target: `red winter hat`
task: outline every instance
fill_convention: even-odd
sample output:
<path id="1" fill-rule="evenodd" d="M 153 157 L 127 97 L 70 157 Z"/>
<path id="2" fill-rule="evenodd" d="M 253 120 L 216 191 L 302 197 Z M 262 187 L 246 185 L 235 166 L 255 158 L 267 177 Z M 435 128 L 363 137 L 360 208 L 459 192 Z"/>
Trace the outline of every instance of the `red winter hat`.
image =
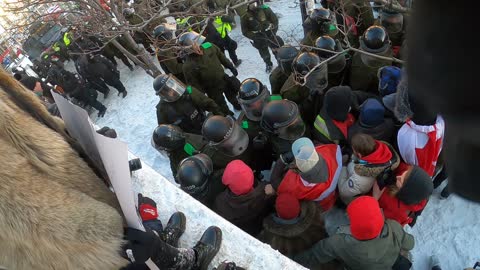
<path id="1" fill-rule="evenodd" d="M 254 175 L 252 169 L 241 160 L 234 160 L 227 164 L 222 177 L 222 183 L 226 186 L 236 195 L 241 195 L 245 194 L 249 192 L 253 189 L 254 179 Z"/>
<path id="2" fill-rule="evenodd" d="M 352 236 L 358 240 L 368 240 L 373 239 L 380 235 L 381 232 L 384 225 L 384 218 L 378 202 L 376 199 L 370 196 L 360 196 L 354 200 L 348 205 L 347 209 L 347 213 L 349 217 L 350 221 L 350 228 Z"/>
<path id="3" fill-rule="evenodd" d="M 299 201 L 296 197 L 289 193 L 280 193 L 277 198 L 276 201 L 276 206 L 275 204 L 277 214 L 280 218 L 288 220 L 293 219 L 299 216 L 301 210 Z"/>

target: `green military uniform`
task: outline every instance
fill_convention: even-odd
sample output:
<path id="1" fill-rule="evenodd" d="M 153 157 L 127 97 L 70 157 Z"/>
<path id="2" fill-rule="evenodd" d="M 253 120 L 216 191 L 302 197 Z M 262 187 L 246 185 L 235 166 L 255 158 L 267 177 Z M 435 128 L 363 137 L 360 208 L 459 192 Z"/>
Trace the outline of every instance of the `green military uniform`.
<path id="1" fill-rule="evenodd" d="M 227 105 L 223 96 L 227 84 L 225 79 L 226 75 L 224 71 L 224 67 L 231 69 L 234 68 L 233 64 L 228 60 L 218 47 L 213 44 L 206 42 L 199 47 L 202 51 L 202 55 L 195 54 L 193 53 L 187 56 L 186 62 L 184 63 L 182 67 L 186 82 L 205 93 L 216 102 L 224 114 L 232 114 Z"/>
<path id="2" fill-rule="evenodd" d="M 224 116 L 224 113 L 212 99 L 206 96 L 194 87 L 187 86 L 186 92 L 183 97 L 175 102 L 166 102 L 161 99 L 157 107 L 157 117 L 158 125 L 163 124 L 176 124 L 186 132 L 200 134 L 202 125 L 205 118 L 203 114 L 206 110 L 216 115 L 220 115 Z"/>
<path id="3" fill-rule="evenodd" d="M 167 47 L 169 46 L 165 44 L 163 45 L 157 49 L 156 53 L 157 59 L 165 73 L 168 74 L 172 74 L 181 81 L 185 83 L 185 78 L 183 74 L 183 63 L 180 62 L 177 57 L 176 53 L 170 48 Z"/>
<path id="4" fill-rule="evenodd" d="M 215 170 L 209 178 L 208 181 L 208 191 L 202 197 L 201 195 L 193 196 L 196 199 L 206 206 L 211 209 L 215 201 L 216 197 L 226 189 L 226 185 L 225 187 L 222 182 L 222 177 L 224 172 L 224 168 L 219 170 Z"/>
<path id="5" fill-rule="evenodd" d="M 274 68 L 269 77 L 269 79 L 271 86 L 271 93 L 275 95 L 276 95 L 280 94 L 280 92 L 283 86 L 287 80 L 290 74 L 288 74 L 284 73 L 282 69 L 278 66 Z"/>
<path id="6" fill-rule="evenodd" d="M 305 38 L 302 40 L 301 44 L 308 46 L 315 46 L 315 41 L 321 36 L 327 35 L 333 38 L 333 39 L 337 38 L 339 32 L 336 25 L 334 24 L 330 24 L 327 29 L 322 29 L 322 27 L 315 26 L 305 34 Z"/>
<path id="7" fill-rule="evenodd" d="M 407 251 L 413 249 L 414 245 L 414 240 L 413 236 L 405 232 L 398 222 L 391 220 L 386 220 L 382 232 L 378 237 L 371 240 L 363 241 L 356 240 L 352 235 L 348 226 L 340 227 L 337 233 L 328 238 L 321 240 L 310 249 L 294 256 L 294 260 L 309 268 L 314 267 L 318 267 L 320 264 L 335 260 L 343 261 L 347 270 L 382 270 L 391 269 L 400 254 L 400 251 Z"/>
<path id="8" fill-rule="evenodd" d="M 348 21 L 347 22 L 347 27 L 350 27 L 350 23 L 348 23 L 349 20 L 352 20 L 352 25 L 354 21 L 356 27 L 352 27 L 352 30 L 347 34 L 349 42 L 353 47 L 359 47 L 359 42 L 358 38 L 365 32 L 367 28 L 373 25 L 375 21 L 372 8 L 369 3 L 362 0 L 344 0 L 342 2 L 345 13 L 349 17 L 344 19 Z M 339 9 L 337 1 L 327 1 L 327 8 L 331 10 L 335 10 Z"/>
<path id="9" fill-rule="evenodd" d="M 378 59 L 376 66 L 368 66 L 364 64 L 361 58 L 361 53 L 355 52 L 352 58 L 352 62 L 350 70 L 349 79 L 352 90 L 359 90 L 374 93 L 378 93 L 378 81 L 377 72 L 380 67 L 392 65 L 392 60 L 384 60 Z M 389 50 L 384 56 L 388 57 L 392 57 L 392 52 L 389 48 Z"/>
<path id="10" fill-rule="evenodd" d="M 200 135 L 188 133 L 184 133 L 185 137 L 185 145 L 181 148 L 173 150 L 168 153 L 169 157 L 171 170 L 177 184 L 176 176 L 180 162 L 184 159 L 188 157 L 199 153 L 202 148 L 208 143 L 204 137 Z"/>
<path id="11" fill-rule="evenodd" d="M 276 36 L 276 33 L 278 29 L 278 19 L 274 12 L 266 5 L 262 5 L 257 11 L 248 10 L 241 18 L 241 27 L 243 35 L 253 41 L 252 45 L 259 51 L 260 55 L 266 64 L 271 66 L 272 64 L 269 51 L 268 50 L 269 46 L 273 51 L 283 45 L 283 40 Z"/>
<path id="12" fill-rule="evenodd" d="M 143 31 L 135 31 L 133 36 L 136 42 L 140 43 L 143 45 L 145 49 L 151 53 L 152 53 L 151 45 L 152 43 L 149 36 Z M 137 26 L 143 24 L 144 22 L 142 18 L 136 14 L 132 14 L 130 15 L 125 17 L 129 23 L 129 24 L 133 26 Z"/>
<path id="13" fill-rule="evenodd" d="M 284 84 L 281 88 L 280 93 L 283 99 L 287 99 L 294 102 L 298 105 L 300 105 L 309 97 L 310 91 L 308 87 L 299 85 L 295 82 L 294 76 L 293 72 L 287 79 Z"/>

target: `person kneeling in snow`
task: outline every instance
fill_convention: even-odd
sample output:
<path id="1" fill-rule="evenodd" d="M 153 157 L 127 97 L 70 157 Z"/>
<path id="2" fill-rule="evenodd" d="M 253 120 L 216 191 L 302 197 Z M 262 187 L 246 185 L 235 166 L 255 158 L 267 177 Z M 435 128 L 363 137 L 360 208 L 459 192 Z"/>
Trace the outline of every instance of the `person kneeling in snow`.
<path id="1" fill-rule="evenodd" d="M 342 157 L 340 147 L 334 144 L 328 144 L 315 146 L 310 139 L 304 137 L 295 141 L 292 146 L 292 151 L 295 161 L 296 168 L 290 168 L 279 185 L 277 193 L 290 193 L 300 200 L 314 201 L 319 203 L 324 211 L 328 211 L 334 204 L 336 200 L 336 189 L 342 166 Z"/>
<path id="2" fill-rule="evenodd" d="M 346 167 L 343 167 L 340 177 L 338 187 L 341 200 L 347 205 L 358 196 L 366 194 L 371 191 L 377 177 L 385 171 L 388 170 L 395 170 L 398 166 L 400 162 L 399 156 L 389 144 L 380 141 L 374 140 L 372 136 L 360 133 L 353 136 L 352 141 L 352 146 L 355 157 Z"/>
<path id="3" fill-rule="evenodd" d="M 351 224 L 339 227 L 336 233 L 328 238 L 321 240 L 310 249 L 295 256 L 294 260 L 306 267 L 315 267 L 319 264 L 335 260 L 339 260 L 345 264 L 345 269 L 354 270 L 364 270 L 407 269 L 409 268 L 392 268 L 407 260 L 401 253 L 411 250 L 414 246 L 414 240 L 413 236 L 405 232 L 399 223 L 393 220 L 385 220 L 378 203 L 373 197 L 367 196 L 361 196 L 352 201 L 347 208 L 347 214 Z"/>
<path id="4" fill-rule="evenodd" d="M 222 177 L 222 181 L 228 188 L 217 196 L 213 209 L 218 214 L 254 237 L 260 232 L 263 218 L 269 213 L 272 208 L 273 200 L 272 202 L 273 189 L 267 189 L 265 183 L 259 182 L 254 176 L 252 169 L 241 160 L 232 160 L 226 167 Z"/>

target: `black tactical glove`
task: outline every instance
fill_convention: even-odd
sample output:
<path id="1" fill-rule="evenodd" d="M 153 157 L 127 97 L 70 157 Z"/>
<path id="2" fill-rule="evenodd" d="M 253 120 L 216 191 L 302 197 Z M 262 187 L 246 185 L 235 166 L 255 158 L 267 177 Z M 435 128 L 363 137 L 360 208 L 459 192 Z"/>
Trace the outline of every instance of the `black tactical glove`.
<path id="1" fill-rule="evenodd" d="M 286 153 L 280 155 L 280 160 L 285 164 L 289 164 L 293 162 L 294 160 L 294 156 L 292 152 L 290 151 Z"/>
<path id="2" fill-rule="evenodd" d="M 117 134 L 115 130 L 108 127 L 109 126 L 105 126 L 100 129 L 96 131 L 97 133 L 102 135 L 106 137 L 113 138 L 117 138 Z"/>
<path id="3" fill-rule="evenodd" d="M 238 76 L 238 72 L 236 68 L 235 67 L 231 67 L 229 68 L 232 73 L 235 77 Z"/>
<path id="4" fill-rule="evenodd" d="M 381 190 L 386 187 L 386 186 L 395 184 L 396 182 L 396 177 L 394 173 L 391 168 L 392 167 L 388 167 L 380 173 L 376 178 L 377 183 L 380 189 Z"/>
<path id="5" fill-rule="evenodd" d="M 131 228 L 127 228 L 125 235 L 125 237 L 128 241 L 123 250 L 125 252 L 122 255 L 133 263 L 140 264 L 144 263 L 151 258 L 154 264 L 158 256 L 155 251 L 160 250 L 161 245 L 161 241 L 158 236 L 151 231 L 145 232 Z"/>
<path id="6" fill-rule="evenodd" d="M 138 195 L 138 206 L 141 218 L 142 218 L 143 224 L 146 229 L 155 231 L 159 233 L 164 229 L 160 220 L 158 220 L 158 215 L 157 206 L 154 200 L 148 197 L 144 197 L 140 192 Z"/>

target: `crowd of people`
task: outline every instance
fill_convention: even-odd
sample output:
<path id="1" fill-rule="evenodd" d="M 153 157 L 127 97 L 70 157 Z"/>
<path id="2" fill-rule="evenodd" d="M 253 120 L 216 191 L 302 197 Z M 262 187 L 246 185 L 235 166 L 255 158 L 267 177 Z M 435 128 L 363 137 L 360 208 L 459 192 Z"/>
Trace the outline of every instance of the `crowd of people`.
<path id="1" fill-rule="evenodd" d="M 270 86 L 254 77 L 239 81 L 237 68 L 243 63 L 236 54 L 237 43 L 228 36 L 234 22 L 232 14 L 214 17 L 204 25 L 201 17 L 178 18 L 176 31 L 163 22 L 148 33 L 135 33 L 136 40 L 153 54 L 152 46 L 164 73 L 154 79 L 153 88 L 160 100 L 156 108 L 158 125 L 153 132 L 151 144 L 159 153 L 168 157 L 175 181 L 187 193 L 236 226 L 301 264 L 311 269 L 411 269 L 410 252 L 414 247 L 414 237 L 403 230 L 405 226 L 414 226 L 428 203 L 432 193 L 447 177 L 443 148 L 445 125 L 442 116 L 429 110 L 409 90 L 405 69 L 407 14 L 385 7 L 378 10 L 379 16 L 375 19 L 369 2 L 353 1 L 340 8 L 337 1 L 323 1 L 322 6 L 309 13 L 304 22 L 305 37 L 300 44 L 286 44 L 277 34 L 279 22 L 275 12 L 266 5 L 258 1 L 249 4 L 239 13 L 242 33 L 258 51 L 270 76 Z M 129 59 L 119 50 L 93 36 L 78 36 L 71 48 L 78 75 L 65 70 L 60 62 L 44 60 L 35 64 L 35 69 L 45 81 L 19 73 L 16 78 L 51 106 L 50 89 L 69 96 L 98 110 L 98 116 L 105 115 L 106 107 L 97 100 L 97 91 L 107 96 L 112 85 L 124 99 L 128 92 L 120 80 L 115 56 L 131 69 Z M 185 230 L 186 216 L 180 212 L 174 213 L 165 228 L 159 222 L 155 201 L 139 195 L 139 210 L 147 232 L 130 229 L 125 233 L 129 242 L 124 250 L 131 262 L 127 269 L 142 269 L 149 258 L 162 269 L 205 269 L 221 246 L 222 231 L 216 226 L 209 227 L 193 249 L 178 249 L 178 239 Z M 345 219 L 327 227 L 325 221 L 331 211 L 341 211 Z M 207 1 L 207 8 L 212 12 L 226 9 L 220 1 Z M 132 24 L 142 23 L 131 8 L 123 13 Z M 232 263 L 225 262 L 217 269 L 243 269 Z M 447 184 L 441 191 L 442 199 L 450 196 Z M 104 48 L 96 53 L 79 54 L 95 47 Z M 273 68 L 269 47 L 279 64 Z M 440 269 L 438 262 L 433 262 L 432 269 Z M 181 52 L 173 51 L 172 47 L 181 47 Z"/>

